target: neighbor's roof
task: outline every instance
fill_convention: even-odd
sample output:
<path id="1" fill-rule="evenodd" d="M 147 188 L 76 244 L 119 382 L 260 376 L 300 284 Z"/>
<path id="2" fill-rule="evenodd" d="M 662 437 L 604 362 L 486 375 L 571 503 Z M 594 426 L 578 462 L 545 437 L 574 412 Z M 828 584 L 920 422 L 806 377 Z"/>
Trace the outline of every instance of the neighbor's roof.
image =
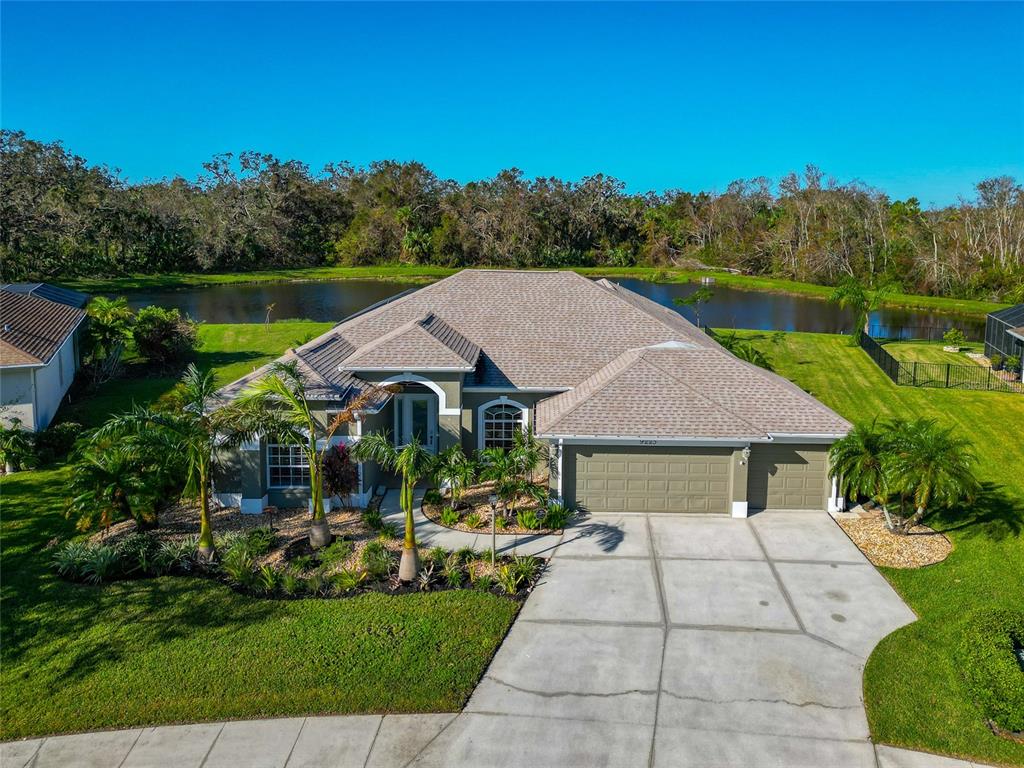
<path id="1" fill-rule="evenodd" d="M 5 287 L 0 290 L 0 366 L 46 365 L 57 351 L 85 317 L 85 312 L 79 307 L 43 297 L 38 290 L 25 291 L 15 290 Z"/>
<path id="2" fill-rule="evenodd" d="M 348 319 L 316 339 L 288 353 L 281 360 L 298 362 L 312 397 L 341 402 L 369 386 L 358 374 L 367 371 L 407 371 L 452 370 L 465 372 L 464 385 L 565 392 L 538 404 L 539 431 L 558 434 L 635 435 L 762 437 L 769 433 L 844 434 L 850 425 L 787 380 L 740 361 L 674 311 L 605 280 L 593 281 L 569 271 L 464 270 L 450 277 L 371 308 Z M 268 371 L 266 366 L 220 391 L 228 399 Z"/>
<path id="3" fill-rule="evenodd" d="M 567 437 L 645 437 L 712 440 L 731 439 L 765 439 L 779 435 L 841 435 L 847 432 L 851 425 L 805 392 L 781 377 L 740 360 L 720 347 L 701 347 L 688 343 L 670 342 L 627 351 L 572 390 L 541 401 L 537 407 L 537 434 Z"/>
<path id="4" fill-rule="evenodd" d="M 45 283 L 14 283 L 3 285 L 0 289 L 17 293 L 34 296 L 81 309 L 85 308 L 89 300 L 89 295 L 80 292 Z"/>

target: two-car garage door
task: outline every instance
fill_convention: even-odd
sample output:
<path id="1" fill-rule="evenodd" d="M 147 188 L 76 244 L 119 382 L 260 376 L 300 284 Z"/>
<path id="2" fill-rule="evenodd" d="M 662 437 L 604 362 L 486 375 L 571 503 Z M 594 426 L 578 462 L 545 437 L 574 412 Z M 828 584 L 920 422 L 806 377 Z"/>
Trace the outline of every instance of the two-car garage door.
<path id="1" fill-rule="evenodd" d="M 574 446 L 574 475 L 575 505 L 593 513 L 625 512 L 729 513 L 731 450 L 710 448 Z"/>

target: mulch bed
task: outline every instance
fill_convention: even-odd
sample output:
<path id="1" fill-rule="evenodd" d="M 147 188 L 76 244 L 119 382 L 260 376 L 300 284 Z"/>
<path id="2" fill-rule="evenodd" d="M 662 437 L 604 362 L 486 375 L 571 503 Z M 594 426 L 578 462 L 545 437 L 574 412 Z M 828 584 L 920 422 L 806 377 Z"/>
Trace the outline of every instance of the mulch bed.
<path id="1" fill-rule="evenodd" d="M 952 544 L 946 536 L 924 525 L 916 525 L 908 535 L 895 534 L 887 529 L 881 510 L 870 510 L 851 515 L 838 516 L 837 522 L 857 546 L 874 565 L 892 568 L 917 568 L 940 562 L 946 558 L 952 550 Z"/>
<path id="2" fill-rule="evenodd" d="M 440 504 L 432 504 L 425 501 L 422 506 L 423 514 L 434 523 L 450 529 L 473 533 L 490 532 L 492 512 L 489 502 L 489 497 L 493 491 L 494 482 L 487 482 L 472 486 L 466 489 L 462 497 L 459 512 L 461 516 L 460 522 L 454 526 L 445 525 L 441 520 L 441 511 L 452 503 L 446 491 Z M 497 535 L 540 535 L 561 533 L 561 529 L 542 528 L 528 529 L 517 524 L 517 516 L 505 517 L 505 527 L 496 529 Z M 535 499 L 521 495 L 515 506 L 516 513 L 526 510 L 539 510 L 543 507 Z M 472 528 L 464 523 L 465 516 L 475 512 L 481 518 L 480 527 Z M 546 484 L 546 475 L 542 480 L 538 474 L 538 483 Z"/>

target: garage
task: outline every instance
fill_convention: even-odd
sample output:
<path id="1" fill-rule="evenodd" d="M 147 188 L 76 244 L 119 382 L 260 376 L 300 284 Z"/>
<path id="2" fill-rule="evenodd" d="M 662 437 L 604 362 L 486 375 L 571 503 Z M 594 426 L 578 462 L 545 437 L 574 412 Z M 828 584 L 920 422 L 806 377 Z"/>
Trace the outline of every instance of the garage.
<path id="1" fill-rule="evenodd" d="M 649 447 L 639 446 L 578 446 L 566 450 L 563 460 L 563 471 L 567 470 L 565 488 L 569 503 L 594 513 L 621 512 L 688 513 L 728 514 L 730 507 L 730 484 L 731 450 L 726 448 Z"/>
<path id="2" fill-rule="evenodd" d="M 748 505 L 751 510 L 820 510 L 825 509 L 829 486 L 827 466 L 827 446 L 815 445 L 802 445 L 770 444 L 753 446 L 748 473 Z"/>

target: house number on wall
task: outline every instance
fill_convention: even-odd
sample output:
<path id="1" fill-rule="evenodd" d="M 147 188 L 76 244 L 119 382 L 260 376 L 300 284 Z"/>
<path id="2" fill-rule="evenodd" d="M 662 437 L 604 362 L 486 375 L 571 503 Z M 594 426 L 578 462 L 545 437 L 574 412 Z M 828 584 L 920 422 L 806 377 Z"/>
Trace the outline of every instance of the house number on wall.
<path id="1" fill-rule="evenodd" d="M 657 441 L 655 440 L 642 440 L 641 439 L 640 444 L 646 446 L 652 446 L 657 445 Z"/>

